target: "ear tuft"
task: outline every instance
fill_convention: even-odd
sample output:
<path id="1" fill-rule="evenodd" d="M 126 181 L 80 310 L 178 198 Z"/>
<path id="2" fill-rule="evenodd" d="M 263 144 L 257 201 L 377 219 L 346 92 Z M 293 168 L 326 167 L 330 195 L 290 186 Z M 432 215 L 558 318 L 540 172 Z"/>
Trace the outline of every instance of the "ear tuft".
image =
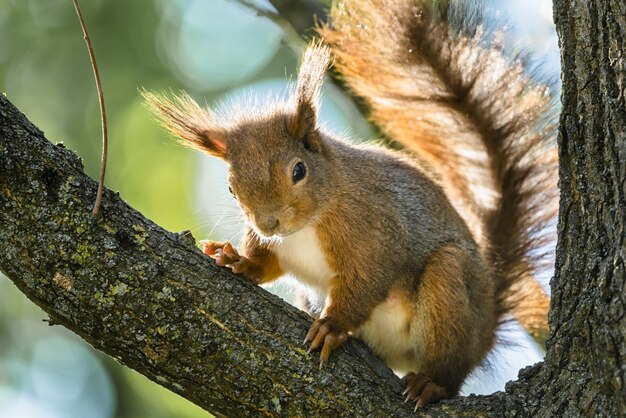
<path id="1" fill-rule="evenodd" d="M 224 129 L 218 126 L 214 114 L 208 109 L 202 109 L 186 92 L 171 99 L 143 90 L 141 92 L 148 106 L 166 129 L 174 135 L 184 140 L 184 144 L 222 159 L 226 157 L 226 133 Z"/>
<path id="2" fill-rule="evenodd" d="M 302 140 L 306 138 L 310 141 L 317 140 L 316 126 L 317 118 L 319 97 L 325 73 L 330 63 L 330 48 L 318 39 L 310 42 L 305 51 L 302 60 L 299 71 L 295 100 L 295 114 L 290 118 L 289 128 L 291 135 L 298 140 Z M 308 144 L 312 147 L 316 144 Z"/>

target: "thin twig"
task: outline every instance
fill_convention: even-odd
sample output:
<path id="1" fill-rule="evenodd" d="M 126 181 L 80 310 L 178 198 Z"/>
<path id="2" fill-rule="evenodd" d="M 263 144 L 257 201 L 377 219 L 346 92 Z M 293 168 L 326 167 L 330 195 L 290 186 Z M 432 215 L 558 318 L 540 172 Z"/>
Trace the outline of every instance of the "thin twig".
<path id="1" fill-rule="evenodd" d="M 283 30 L 286 45 L 295 53 L 299 56 L 306 45 L 305 41 L 289 22 L 278 14 L 260 7 L 249 0 L 236 0 L 237 3 L 250 10 L 256 13 L 258 16 L 266 18 L 273 22 Z"/>
<path id="2" fill-rule="evenodd" d="M 73 0 L 74 7 L 78 16 L 83 32 L 85 41 L 87 45 L 88 50 L 96 83 L 99 101 L 101 115 L 102 133 L 102 156 L 99 183 L 96 199 L 92 213 L 95 217 L 99 214 L 102 198 L 104 186 L 104 181 L 106 169 L 108 148 L 108 144 L 107 127 L 105 105 L 102 88 L 95 56 L 87 30 L 85 23 L 83 19 L 79 5 L 77 0 Z"/>

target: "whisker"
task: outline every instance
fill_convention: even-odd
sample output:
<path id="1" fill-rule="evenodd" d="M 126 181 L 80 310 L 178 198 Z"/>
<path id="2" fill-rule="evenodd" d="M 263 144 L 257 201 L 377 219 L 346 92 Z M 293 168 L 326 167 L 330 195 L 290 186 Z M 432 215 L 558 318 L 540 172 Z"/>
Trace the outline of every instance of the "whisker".
<path id="1" fill-rule="evenodd" d="M 216 227 L 220 222 L 221 220 L 225 215 L 222 215 L 214 224 L 214 225 L 209 232 L 208 235 L 211 235 L 214 231 Z"/>

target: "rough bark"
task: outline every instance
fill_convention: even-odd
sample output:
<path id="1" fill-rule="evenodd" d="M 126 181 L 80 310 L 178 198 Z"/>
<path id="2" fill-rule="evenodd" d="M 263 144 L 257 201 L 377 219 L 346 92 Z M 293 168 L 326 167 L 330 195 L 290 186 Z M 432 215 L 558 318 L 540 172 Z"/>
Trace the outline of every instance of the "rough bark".
<path id="1" fill-rule="evenodd" d="M 559 142 L 561 194 L 555 278 L 551 282 L 552 294 L 550 322 L 552 330 L 544 367 L 532 382 L 531 397 L 543 400 L 537 413 L 542 416 L 626 416 L 626 303 L 624 258 L 626 254 L 626 5 L 623 0 L 569 1 L 559 0 L 554 2 L 554 15 L 561 46 L 563 92 Z"/>
<path id="2" fill-rule="evenodd" d="M 100 220 L 89 214 L 97 185 L 84 174 L 79 159 L 63 147 L 51 145 L 4 97 L 0 95 L 0 268 L 27 296 L 49 313 L 54 322 L 67 326 L 97 348 L 215 414 L 231 416 L 411 416 L 411 407 L 402 403 L 402 383 L 358 341 L 351 341 L 335 353 L 327 367 L 319 372 L 316 354 L 309 355 L 301 342 L 311 321 L 303 314 L 268 293 L 219 268 L 202 255 L 189 235 L 166 232 L 124 203 L 115 193 L 107 191 Z M 561 41 L 563 65 L 563 111 L 559 138 L 561 199 L 556 272 L 552 282 L 551 331 L 545 363 L 525 369 L 517 382 L 508 384 L 506 393 L 452 399 L 421 412 L 429 416 L 626 416 L 626 340 L 624 256 L 626 252 L 626 66 L 625 61 L 626 7 L 622 1 L 555 0 L 555 18 Z"/>

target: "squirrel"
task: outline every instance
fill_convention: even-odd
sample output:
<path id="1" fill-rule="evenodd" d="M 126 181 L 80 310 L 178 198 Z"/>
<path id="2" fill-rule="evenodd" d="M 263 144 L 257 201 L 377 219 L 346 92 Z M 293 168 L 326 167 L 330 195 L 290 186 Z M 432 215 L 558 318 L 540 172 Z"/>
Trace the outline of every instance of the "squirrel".
<path id="1" fill-rule="evenodd" d="M 507 316 L 515 316 L 540 343 L 546 342 L 548 298 L 534 278 L 549 226 L 556 216 L 556 153 L 552 144 L 555 128 L 549 89 L 526 73 L 521 59 L 506 58 L 496 36 L 486 29 L 479 6 L 458 1 L 402 0 L 343 0 L 331 6 L 329 23 L 317 28 L 322 40 L 313 40 L 303 54 L 295 91 L 289 100 L 254 109 L 221 116 L 199 105 L 186 94 L 170 99 L 146 92 L 144 97 L 166 127 L 185 143 L 227 162 L 229 188 L 245 215 L 245 230 L 239 251 L 227 242 L 204 241 L 204 252 L 218 263 L 262 286 L 290 273 L 302 283 L 299 305 L 315 319 L 306 336 L 312 350 L 321 349 L 320 366 L 329 360 L 330 353 L 352 336 L 362 338 L 393 371 L 405 374 L 407 400 L 415 401 L 417 408 L 456 395 L 468 374 L 481 363 L 494 345 L 496 329 Z M 349 88 L 371 109 L 371 119 L 389 137 L 405 147 L 404 151 L 390 150 L 377 145 L 353 145 L 322 130 L 317 123 L 320 89 L 333 54 L 334 66 Z"/>

